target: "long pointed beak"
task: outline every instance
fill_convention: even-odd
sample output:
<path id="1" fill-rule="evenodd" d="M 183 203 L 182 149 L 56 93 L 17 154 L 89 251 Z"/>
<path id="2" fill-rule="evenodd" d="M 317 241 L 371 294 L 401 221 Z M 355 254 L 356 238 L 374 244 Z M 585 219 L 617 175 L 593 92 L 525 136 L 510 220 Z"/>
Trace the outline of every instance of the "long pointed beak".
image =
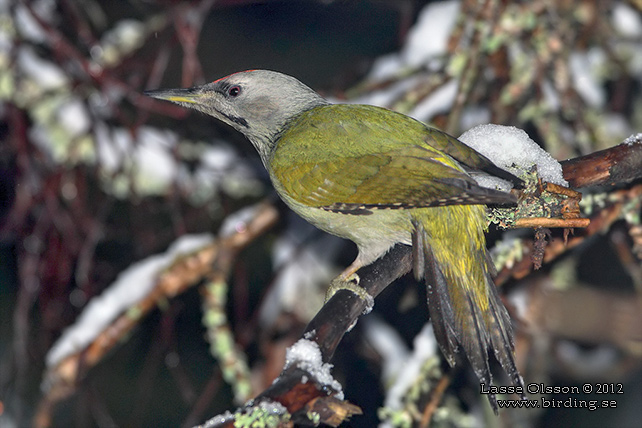
<path id="1" fill-rule="evenodd" d="M 197 92 L 195 92 L 193 88 L 188 88 L 184 89 L 181 88 L 177 89 L 153 90 L 147 91 L 143 91 L 145 95 L 158 99 L 179 103 L 195 104 L 199 104 L 199 99 L 202 94 Z"/>
<path id="2" fill-rule="evenodd" d="M 222 96 L 216 92 L 208 89 L 206 85 L 205 87 L 197 87 L 182 89 L 172 89 L 145 91 L 144 94 L 154 98 L 173 102 L 183 107 L 193 109 L 209 115 L 238 128 L 239 127 L 248 128 L 248 124 L 245 119 L 220 110 L 221 100 Z"/>

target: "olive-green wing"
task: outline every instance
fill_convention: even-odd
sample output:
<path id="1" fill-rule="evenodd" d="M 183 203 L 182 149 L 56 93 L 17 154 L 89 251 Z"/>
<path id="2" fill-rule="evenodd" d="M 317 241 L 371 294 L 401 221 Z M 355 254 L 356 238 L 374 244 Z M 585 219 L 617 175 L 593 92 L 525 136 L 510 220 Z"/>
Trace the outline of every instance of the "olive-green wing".
<path id="1" fill-rule="evenodd" d="M 460 204 L 514 203 L 514 197 L 506 193 L 480 187 L 448 152 L 455 152 L 460 157 L 477 158 L 466 151 L 466 146 L 444 133 L 434 130 L 407 116 L 377 107 L 358 105 L 326 105 L 309 110 L 293 121 L 277 142 L 270 161 L 270 171 L 277 187 L 299 203 L 338 212 L 369 213 L 371 209 L 413 208 Z"/>
<path id="2" fill-rule="evenodd" d="M 448 164 L 454 162 L 446 157 L 435 155 L 434 151 L 418 146 L 403 146 L 386 152 L 365 154 L 358 156 L 336 158 L 331 161 L 284 164 L 288 162 L 279 161 L 280 167 L 272 172 L 279 185 L 291 198 L 304 205 L 322 208 L 331 211 L 355 214 L 369 214 L 371 209 L 395 209 L 429 207 L 458 204 L 514 203 L 515 199 L 510 194 L 478 186 L 475 181 L 463 172 Z"/>
<path id="3" fill-rule="evenodd" d="M 455 138 L 437 129 L 429 127 L 422 123 L 405 115 L 380 107 L 364 105 L 335 104 L 317 107 L 306 112 L 293 122 L 283 136 L 284 147 L 276 148 L 286 157 L 316 161 L 330 160 L 343 157 L 358 157 L 364 155 L 387 152 L 405 146 L 420 146 L 432 153 L 432 157 L 447 156 L 445 163 L 458 169 L 477 170 L 508 180 L 519 186 L 523 184 L 522 180 L 495 165 L 487 158 Z"/>

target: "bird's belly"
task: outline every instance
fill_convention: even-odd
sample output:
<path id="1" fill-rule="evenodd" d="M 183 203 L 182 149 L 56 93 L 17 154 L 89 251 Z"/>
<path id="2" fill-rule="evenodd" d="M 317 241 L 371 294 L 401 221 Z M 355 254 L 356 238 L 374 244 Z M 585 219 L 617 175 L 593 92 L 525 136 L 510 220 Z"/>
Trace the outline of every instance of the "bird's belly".
<path id="1" fill-rule="evenodd" d="M 412 223 L 408 212 L 404 210 L 373 210 L 372 214 L 366 215 L 342 214 L 300 204 L 285 196 L 284 201 L 299 215 L 315 226 L 331 234 L 353 241 L 359 248 L 358 260 L 364 265 L 368 265 L 383 255 L 393 246 L 398 243 L 411 244 Z"/>

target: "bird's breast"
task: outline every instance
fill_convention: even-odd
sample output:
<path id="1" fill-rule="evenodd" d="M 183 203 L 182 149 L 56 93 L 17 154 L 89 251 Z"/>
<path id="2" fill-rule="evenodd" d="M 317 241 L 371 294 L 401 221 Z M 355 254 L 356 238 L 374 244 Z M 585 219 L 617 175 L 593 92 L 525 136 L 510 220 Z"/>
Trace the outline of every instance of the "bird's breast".
<path id="1" fill-rule="evenodd" d="M 407 210 L 371 210 L 371 214 L 347 214 L 330 211 L 317 207 L 310 207 L 296 201 L 283 192 L 279 191 L 280 196 L 292 210 L 318 228 L 336 236 L 353 241 L 359 247 L 359 258 L 364 265 L 369 264 L 384 254 L 393 246 L 398 243 L 411 244 L 411 235 L 412 227 L 411 218 Z"/>

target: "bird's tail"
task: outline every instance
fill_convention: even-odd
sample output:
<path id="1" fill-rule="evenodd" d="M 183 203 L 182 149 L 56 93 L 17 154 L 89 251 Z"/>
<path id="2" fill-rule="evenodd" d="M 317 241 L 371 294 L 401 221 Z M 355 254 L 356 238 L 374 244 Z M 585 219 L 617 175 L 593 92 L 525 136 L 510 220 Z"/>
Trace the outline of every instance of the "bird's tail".
<path id="1" fill-rule="evenodd" d="M 523 381 L 515 365 L 513 335 L 510 317 L 499 296 L 492 278 L 494 268 L 485 244 L 485 224 L 484 207 L 479 205 L 450 206 L 417 210 L 413 220 L 415 227 L 413 236 L 414 272 L 418 279 L 425 278 L 428 289 L 428 307 L 436 337 L 442 351 L 451 366 L 455 364 L 455 357 L 460 345 L 463 349 L 480 382 L 488 386 L 493 382 L 489 364 L 489 349 L 493 350 L 495 356 L 515 386 L 523 386 Z M 488 394 L 493 409 L 497 413 L 497 403 L 494 394 Z"/>

